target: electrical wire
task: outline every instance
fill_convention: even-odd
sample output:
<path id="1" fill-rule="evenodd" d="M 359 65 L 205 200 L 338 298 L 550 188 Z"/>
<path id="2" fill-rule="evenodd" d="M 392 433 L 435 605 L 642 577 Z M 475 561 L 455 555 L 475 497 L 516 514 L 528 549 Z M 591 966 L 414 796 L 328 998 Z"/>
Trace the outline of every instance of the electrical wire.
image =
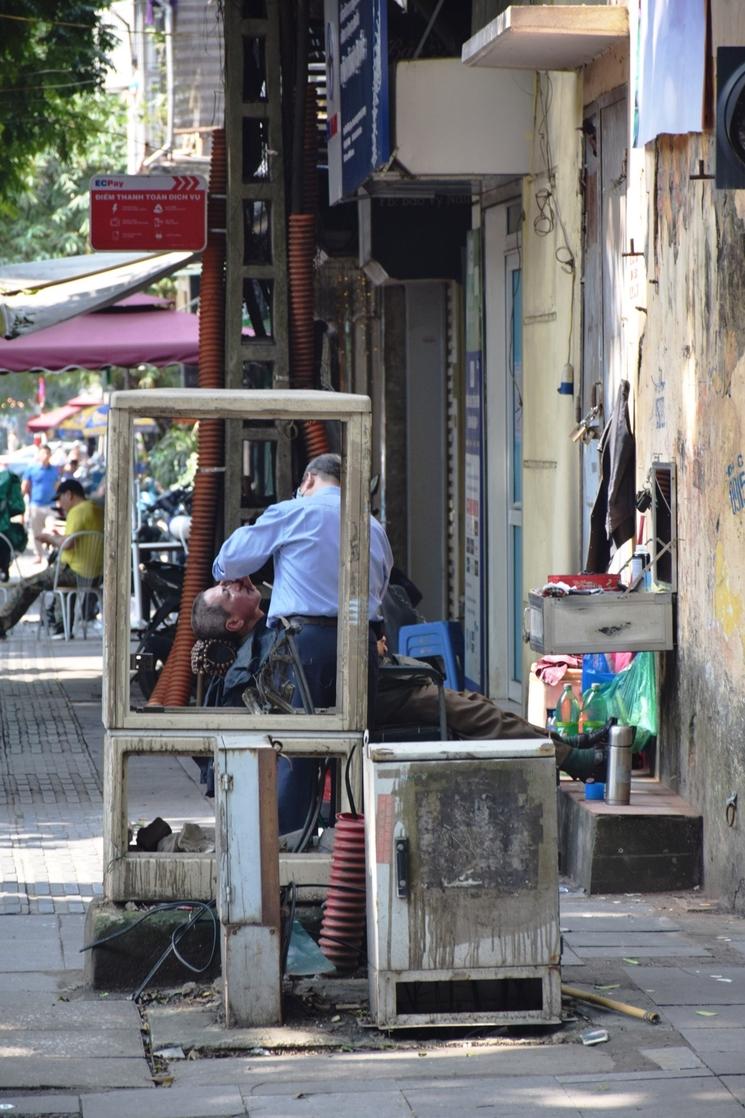
<path id="1" fill-rule="evenodd" d="M 344 775 L 345 785 L 350 808 L 350 812 L 353 818 L 358 818 L 358 813 L 356 809 L 353 791 L 351 786 L 350 773 L 351 761 L 358 744 L 355 741 L 345 763 Z"/>
<path id="2" fill-rule="evenodd" d="M 131 997 L 136 1002 L 145 988 L 171 954 L 192 973 L 199 974 L 207 970 L 213 961 L 217 947 L 218 931 L 214 901 L 206 902 L 191 900 L 180 900 L 156 906 L 150 909 L 134 922 L 80 948 L 81 953 L 111 942 L 128 934 L 150 917 L 158 913 L 191 907 L 197 910 L 187 922 L 174 929 L 171 935 L 169 944 L 156 961 Z M 197 966 L 187 960 L 179 950 L 179 943 L 198 922 L 207 913 L 212 921 L 212 942 L 206 963 L 202 966 Z"/>
<path id="3" fill-rule="evenodd" d="M 576 258 L 570 247 L 568 233 L 562 216 L 556 184 L 549 125 L 549 118 L 553 95 L 553 85 L 549 72 L 544 72 L 537 75 L 537 93 L 540 116 L 536 129 L 548 187 L 537 191 L 535 197 L 538 213 L 532 224 L 537 236 L 547 236 L 553 231 L 558 221 L 562 241 L 555 250 L 554 256 L 562 271 L 571 277 L 569 326 L 567 348 L 567 364 L 571 363 L 574 322 L 575 290 L 577 277 Z"/>

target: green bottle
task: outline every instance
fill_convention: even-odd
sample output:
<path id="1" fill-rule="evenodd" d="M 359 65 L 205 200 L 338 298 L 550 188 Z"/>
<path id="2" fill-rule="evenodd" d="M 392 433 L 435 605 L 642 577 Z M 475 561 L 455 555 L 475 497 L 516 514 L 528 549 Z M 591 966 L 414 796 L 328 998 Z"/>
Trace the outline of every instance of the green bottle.
<path id="1" fill-rule="evenodd" d="M 607 721 L 607 705 L 601 689 L 602 685 L 594 682 L 589 689 L 584 693 L 581 719 L 583 732 L 591 732 L 604 726 Z"/>
<path id="2" fill-rule="evenodd" d="M 579 731 L 580 705 L 575 695 L 571 684 L 567 683 L 564 687 L 556 706 L 556 731 L 564 738 L 576 735 Z"/>

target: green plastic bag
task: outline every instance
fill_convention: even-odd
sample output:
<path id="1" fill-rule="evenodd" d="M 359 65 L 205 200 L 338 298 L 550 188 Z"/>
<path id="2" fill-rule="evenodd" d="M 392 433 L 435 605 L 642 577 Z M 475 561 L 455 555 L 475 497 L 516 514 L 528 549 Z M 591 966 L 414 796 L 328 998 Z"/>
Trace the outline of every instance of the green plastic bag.
<path id="1" fill-rule="evenodd" d="M 633 752 L 639 752 L 656 736 L 658 727 L 656 674 L 654 653 L 646 651 L 637 653 L 631 664 L 616 675 L 613 680 L 602 686 L 601 693 L 606 701 L 608 717 L 616 718 L 620 724 L 634 726 L 636 730 L 633 746 Z"/>

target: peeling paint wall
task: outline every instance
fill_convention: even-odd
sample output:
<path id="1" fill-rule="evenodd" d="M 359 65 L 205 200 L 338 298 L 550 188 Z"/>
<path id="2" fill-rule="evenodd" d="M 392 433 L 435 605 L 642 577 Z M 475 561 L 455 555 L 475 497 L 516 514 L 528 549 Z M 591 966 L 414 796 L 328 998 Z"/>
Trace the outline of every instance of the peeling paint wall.
<path id="1" fill-rule="evenodd" d="M 741 740 L 745 718 L 745 565 L 742 560 L 745 541 L 745 202 L 740 194 L 716 190 L 712 181 L 691 179 L 701 160 L 708 173 L 714 170 L 713 136 L 662 137 L 647 149 L 650 223 L 647 257 L 650 279 L 641 363 L 638 372 L 636 417 L 639 475 L 655 456 L 677 463 L 678 513 L 678 587 L 677 648 L 663 663 L 661 694 L 661 777 L 703 812 L 705 887 L 739 910 L 745 910 L 745 874 L 738 857 L 741 846 L 740 823 L 731 829 L 725 822 L 725 802 L 733 791 L 745 798 L 745 754 Z"/>

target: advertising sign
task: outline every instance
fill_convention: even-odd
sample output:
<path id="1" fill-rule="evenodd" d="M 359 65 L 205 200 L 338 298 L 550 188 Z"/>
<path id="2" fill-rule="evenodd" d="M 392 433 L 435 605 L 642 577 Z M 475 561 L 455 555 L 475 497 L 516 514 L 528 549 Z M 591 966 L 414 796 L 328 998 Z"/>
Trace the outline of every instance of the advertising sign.
<path id="1" fill-rule="evenodd" d="M 189 250 L 200 251 L 205 247 L 207 238 L 207 182 L 201 175 L 166 175 L 138 176 L 98 173 L 90 181 L 90 238 L 93 249 L 110 251 L 120 250 Z"/>
<path id="2" fill-rule="evenodd" d="M 465 435 L 465 569 L 464 578 L 465 594 L 464 617 L 465 654 L 464 670 L 466 687 L 476 691 L 484 691 L 484 579 L 483 435 L 482 283 L 481 264 L 481 229 L 468 231 L 467 240 L 466 275 L 466 366 Z"/>
<path id="3" fill-rule="evenodd" d="M 374 172 L 386 163 L 390 155 L 388 77 L 387 14 L 386 0 L 324 0 L 327 85 L 327 137 L 329 172 L 329 199 L 332 204 L 343 198 L 354 197 L 358 187 Z"/>

